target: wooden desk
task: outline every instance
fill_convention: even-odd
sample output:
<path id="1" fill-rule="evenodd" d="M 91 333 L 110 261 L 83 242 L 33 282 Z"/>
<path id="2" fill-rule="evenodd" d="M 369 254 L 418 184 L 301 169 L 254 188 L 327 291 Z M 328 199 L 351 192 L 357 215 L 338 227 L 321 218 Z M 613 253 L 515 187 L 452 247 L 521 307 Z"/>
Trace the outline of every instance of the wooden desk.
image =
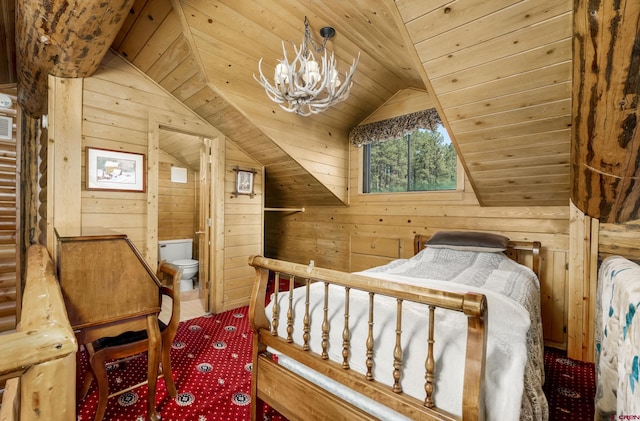
<path id="1" fill-rule="evenodd" d="M 161 285 L 155 274 L 126 235 L 98 229 L 85 230 L 77 235 L 70 235 L 56 232 L 57 240 L 57 265 L 58 277 L 70 322 L 79 344 L 87 344 L 103 337 L 115 336 L 128 331 L 147 330 L 149 342 L 148 359 L 148 420 L 159 420 L 155 407 L 155 397 L 160 351 L 160 334 L 158 324 L 158 315 L 161 309 L 159 302 L 159 289 Z M 101 419 L 105 409 L 99 406 L 95 419 Z"/>

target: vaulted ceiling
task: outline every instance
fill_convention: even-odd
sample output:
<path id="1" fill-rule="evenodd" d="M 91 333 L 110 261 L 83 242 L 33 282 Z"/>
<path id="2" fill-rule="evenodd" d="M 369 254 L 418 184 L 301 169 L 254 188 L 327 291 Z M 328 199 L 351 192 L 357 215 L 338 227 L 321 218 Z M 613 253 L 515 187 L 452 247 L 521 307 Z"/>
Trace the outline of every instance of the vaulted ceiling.
<path id="1" fill-rule="evenodd" d="M 370 3 L 373 8 L 364 10 L 349 2 L 337 2 L 332 7 L 318 2 L 281 1 L 277 2 L 229 1 L 216 2 L 156 0 L 137 3 L 113 43 L 113 49 L 139 68 L 225 134 L 266 167 L 268 191 L 266 202 L 271 206 L 339 205 L 347 200 L 348 156 L 347 133 L 356 125 L 398 91 L 410 87 L 424 88 L 424 84 L 412 60 L 411 49 L 397 29 L 389 2 Z M 344 102 L 320 115 L 301 117 L 284 112 L 267 98 L 262 87 L 255 81 L 253 75 L 258 73 L 258 60 L 263 57 L 265 74 L 271 75 L 278 59 L 282 58 L 282 40 L 292 54 L 290 42 L 301 43 L 303 36 L 306 15 L 315 36 L 321 27 L 331 25 L 338 33 L 328 46 L 336 54 L 340 69 L 346 69 L 360 51 L 360 61 L 350 97 Z"/>
<path id="2" fill-rule="evenodd" d="M 344 182 L 334 180 L 348 175 L 331 173 L 311 157 L 320 155 L 307 144 L 298 149 L 302 136 L 315 137 L 313 144 L 335 152 L 333 158 L 347 167 L 347 133 L 400 91 L 410 87 L 435 93 L 480 203 L 488 205 L 568 204 L 571 109 L 571 65 L 572 5 L 570 1 L 474 1 L 440 2 L 373 0 L 357 2 L 298 0 L 262 1 L 138 0 L 111 47 L 232 139 L 266 167 L 271 205 L 326 205 L 346 201 Z M 269 100 L 252 76 L 258 73 L 257 61 L 262 57 L 268 76 L 282 54 L 282 41 L 301 43 L 306 16 L 315 35 L 322 26 L 334 26 L 338 35 L 327 44 L 336 55 L 341 69 L 347 69 L 359 52 L 360 60 L 349 99 L 322 114 L 303 118 L 285 113 Z"/>
<path id="3" fill-rule="evenodd" d="M 423 93 L 436 106 L 448 128 L 478 201 L 485 206 L 567 205 L 570 193 L 573 55 L 573 2 L 569 0 L 366 0 L 354 1 L 326 0 L 128 0 L 133 4 L 110 47 L 204 118 L 266 167 L 269 206 L 339 205 L 348 202 L 349 176 L 349 131 L 406 91 Z M 282 56 L 282 43 L 301 43 L 306 15 L 317 40 L 320 27 L 333 26 L 338 33 L 326 46 L 336 54 L 339 69 L 348 69 L 354 57 L 361 54 L 349 99 L 322 113 L 305 118 L 285 112 L 268 99 L 254 78 L 261 58 L 267 76 Z"/>

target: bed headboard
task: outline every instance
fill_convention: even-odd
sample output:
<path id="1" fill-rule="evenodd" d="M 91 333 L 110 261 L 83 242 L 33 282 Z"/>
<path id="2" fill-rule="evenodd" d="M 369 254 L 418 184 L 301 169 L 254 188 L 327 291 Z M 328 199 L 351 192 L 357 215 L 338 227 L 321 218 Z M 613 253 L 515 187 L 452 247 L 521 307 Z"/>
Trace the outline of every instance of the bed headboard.
<path id="1" fill-rule="evenodd" d="M 530 268 L 531 268 L 539 279 L 540 275 L 539 273 L 540 267 L 540 255 L 541 243 L 538 241 L 509 241 L 505 254 L 513 260 L 521 263 L 519 257 L 521 252 L 530 252 L 532 255 L 532 260 Z M 423 234 L 416 234 L 414 237 L 414 255 L 426 247 L 426 243 L 431 237 L 431 235 Z"/>

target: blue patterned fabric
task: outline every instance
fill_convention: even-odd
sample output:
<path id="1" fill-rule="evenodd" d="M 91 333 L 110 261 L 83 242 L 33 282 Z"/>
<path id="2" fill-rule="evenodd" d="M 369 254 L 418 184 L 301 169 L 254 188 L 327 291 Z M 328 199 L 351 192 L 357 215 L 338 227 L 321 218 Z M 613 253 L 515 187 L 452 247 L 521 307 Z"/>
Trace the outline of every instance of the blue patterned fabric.
<path id="1" fill-rule="evenodd" d="M 595 340 L 596 386 L 595 420 L 608 420 L 629 415 L 640 415 L 639 359 L 640 347 L 640 265 L 620 256 L 610 256 L 603 261 L 598 274 L 597 299 L 597 310 Z"/>

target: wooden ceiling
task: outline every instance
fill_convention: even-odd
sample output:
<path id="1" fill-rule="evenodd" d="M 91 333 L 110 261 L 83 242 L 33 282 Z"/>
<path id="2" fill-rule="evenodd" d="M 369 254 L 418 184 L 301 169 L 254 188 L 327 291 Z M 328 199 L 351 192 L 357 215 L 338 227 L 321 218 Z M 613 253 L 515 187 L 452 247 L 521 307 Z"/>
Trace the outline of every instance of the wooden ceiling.
<path id="1" fill-rule="evenodd" d="M 332 137 L 324 149 L 333 149 L 337 165 L 347 167 L 347 133 L 397 93 L 409 87 L 434 92 L 479 201 L 487 206 L 567 205 L 569 196 L 572 54 L 572 3 L 568 1 L 471 1 L 371 0 L 358 2 L 298 0 L 264 1 L 138 0 L 111 47 L 207 120 L 266 167 L 269 206 L 334 205 L 346 201 L 346 181 L 334 181 L 331 177 L 347 177 L 347 172 L 328 174 L 308 156 L 315 152 L 306 147 L 298 149 L 294 145 L 307 130 L 318 131 L 318 137 Z M 359 52 L 360 61 L 349 99 L 319 116 L 301 117 L 285 114 L 267 99 L 261 87 L 253 80 L 259 58 L 272 66 L 282 55 L 281 41 L 301 42 L 306 15 L 315 34 L 322 26 L 334 26 L 338 35 L 327 44 L 338 58 L 340 68 L 346 69 Z"/>
<path id="2" fill-rule="evenodd" d="M 409 88 L 429 92 L 448 128 L 479 202 L 485 206 L 567 205 L 569 201 L 572 110 L 572 2 L 568 0 L 363 0 L 346 2 L 337 0 L 136 0 L 112 44 L 111 48 L 212 124 L 267 168 L 267 206 L 307 206 L 338 205 L 348 202 L 349 167 L 348 132 L 400 92 Z M 268 76 L 282 54 L 282 41 L 300 43 L 303 36 L 305 15 L 317 40 L 320 27 L 333 26 L 338 33 L 327 45 L 337 55 L 339 69 L 347 69 L 358 52 L 361 56 L 349 99 L 323 113 L 306 118 L 284 112 L 271 102 L 252 76 L 258 73 L 257 61 L 262 58 Z"/>
<path id="3" fill-rule="evenodd" d="M 572 26 L 572 1 L 498 1 L 488 2 L 470 1 L 449 2 L 434 8 L 432 2 L 408 1 L 398 2 L 398 7 L 434 93 L 440 104 L 454 136 L 461 156 L 480 202 L 486 206 L 541 205 L 568 204 L 571 126 Z"/>

